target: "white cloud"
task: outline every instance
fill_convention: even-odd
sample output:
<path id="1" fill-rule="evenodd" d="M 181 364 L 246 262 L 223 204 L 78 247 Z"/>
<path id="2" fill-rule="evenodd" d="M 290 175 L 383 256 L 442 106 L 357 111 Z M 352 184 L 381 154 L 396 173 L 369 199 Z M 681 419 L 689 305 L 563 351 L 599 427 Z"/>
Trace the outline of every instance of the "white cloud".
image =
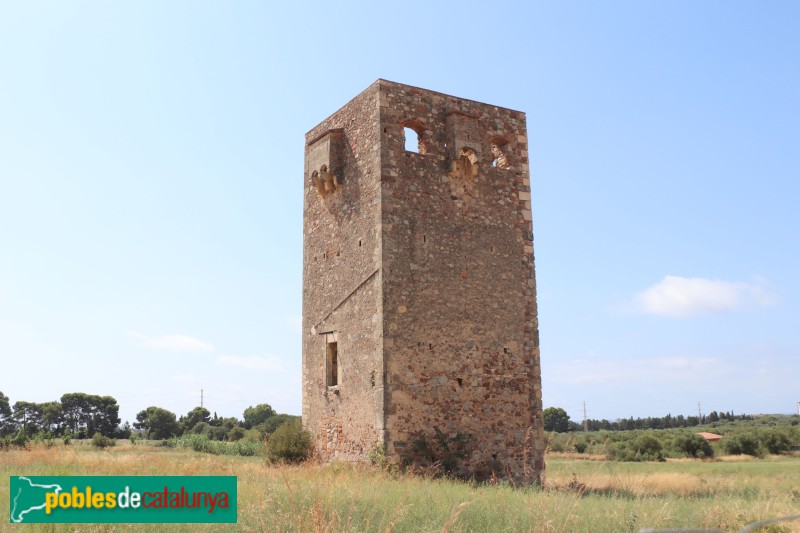
<path id="1" fill-rule="evenodd" d="M 217 362 L 223 365 L 237 367 L 251 370 L 270 371 L 280 372 L 284 370 L 283 364 L 279 358 L 272 356 L 265 357 L 257 356 L 234 356 L 226 355 L 217 358 Z"/>
<path id="2" fill-rule="evenodd" d="M 762 307 L 772 305 L 776 299 L 765 288 L 766 282 L 762 279 L 758 279 L 752 284 L 702 278 L 688 278 L 668 275 L 658 283 L 635 295 L 634 304 L 639 311 L 650 314 L 673 317 L 681 317 L 722 312 L 742 308 Z"/>
<path id="3" fill-rule="evenodd" d="M 148 337 L 137 332 L 129 332 L 130 337 L 140 340 L 143 346 L 152 349 L 157 350 L 177 352 L 200 353 L 208 353 L 213 351 L 214 347 L 209 343 L 187 335 L 179 334 L 167 335 L 152 337 Z"/>

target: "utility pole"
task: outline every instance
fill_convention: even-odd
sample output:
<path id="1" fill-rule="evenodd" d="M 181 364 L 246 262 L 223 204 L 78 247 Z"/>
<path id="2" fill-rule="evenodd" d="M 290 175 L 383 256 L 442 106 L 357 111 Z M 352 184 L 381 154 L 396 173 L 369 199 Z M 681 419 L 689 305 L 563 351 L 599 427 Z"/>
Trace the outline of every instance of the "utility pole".
<path id="1" fill-rule="evenodd" d="M 204 405 L 203 398 L 203 389 L 201 389 L 201 393 L 200 398 L 201 399 L 200 403 L 201 409 Z"/>
<path id="2" fill-rule="evenodd" d="M 583 427 L 585 432 L 588 432 L 588 421 L 587 414 L 586 403 L 584 400 L 583 405 Z"/>

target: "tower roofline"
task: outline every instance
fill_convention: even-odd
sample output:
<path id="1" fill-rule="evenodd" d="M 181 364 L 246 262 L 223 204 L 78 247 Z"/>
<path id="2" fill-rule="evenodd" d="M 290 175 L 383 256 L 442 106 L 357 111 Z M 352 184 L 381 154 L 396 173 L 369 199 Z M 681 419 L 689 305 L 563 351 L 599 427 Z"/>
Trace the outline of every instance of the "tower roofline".
<path id="1" fill-rule="evenodd" d="M 379 78 L 370 87 L 376 83 L 382 83 L 380 82 L 389 83 L 398 86 L 418 90 L 427 93 L 436 94 L 457 100 L 465 101 L 506 110 L 525 115 L 525 112 L 517 110 L 512 108 L 490 104 L 477 100 L 458 97 L 447 93 L 426 89 L 381 78 Z"/>
<path id="2" fill-rule="evenodd" d="M 359 98 L 364 94 L 373 89 L 376 85 L 389 84 L 396 86 L 415 90 L 430 94 L 434 94 L 439 95 L 456 100 L 471 102 L 500 109 L 511 111 L 525 116 L 525 112 L 517 110 L 512 108 L 490 104 L 477 100 L 457 97 L 450 94 L 422 88 L 415 86 L 392 81 L 383 78 L 379 78 L 372 83 L 354 97 L 337 109 L 337 113 L 346 107 L 352 102 Z M 306 137 L 316 130 L 322 122 L 320 122 L 306 132 Z M 307 143 L 312 142 L 307 139 Z"/>

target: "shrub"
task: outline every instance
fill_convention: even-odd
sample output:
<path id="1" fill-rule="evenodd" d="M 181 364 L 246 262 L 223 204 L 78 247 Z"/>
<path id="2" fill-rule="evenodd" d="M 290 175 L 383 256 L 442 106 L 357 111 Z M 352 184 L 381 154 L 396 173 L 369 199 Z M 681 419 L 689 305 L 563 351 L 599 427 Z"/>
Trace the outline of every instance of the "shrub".
<path id="1" fill-rule="evenodd" d="M 35 434 L 32 441 L 38 445 L 43 445 L 49 448 L 54 445 L 54 441 L 52 436 L 50 432 L 44 431 L 40 431 Z"/>
<path id="2" fill-rule="evenodd" d="M 246 430 L 240 426 L 234 426 L 228 433 L 226 438 L 230 441 L 237 441 L 242 439 L 245 435 Z"/>
<path id="3" fill-rule="evenodd" d="M 386 456 L 385 450 L 383 446 L 379 445 L 369 451 L 367 455 L 369 459 L 371 464 L 380 468 L 384 468 L 388 465 L 388 460 Z"/>
<path id="4" fill-rule="evenodd" d="M 577 453 L 581 453 L 581 454 L 585 453 L 585 452 L 588 447 L 588 443 L 587 443 L 583 441 L 579 441 L 575 442 L 574 447 Z"/>
<path id="5" fill-rule="evenodd" d="M 263 447 L 261 443 L 243 439 L 231 443 L 211 440 L 207 435 L 203 435 L 187 433 L 181 437 L 175 437 L 161 441 L 160 445 L 169 448 L 175 448 L 190 449 L 197 452 L 218 455 L 229 455 L 252 456 L 258 455 L 263 452 Z"/>
<path id="6" fill-rule="evenodd" d="M 424 468 L 440 467 L 444 474 L 454 476 L 461 474 L 463 478 L 466 472 L 459 472 L 463 461 L 471 453 L 473 446 L 473 439 L 469 434 L 458 431 L 450 435 L 444 433 L 436 426 L 432 438 L 422 432 L 417 433 L 411 447 L 403 453 L 403 461 L 405 465 Z"/>
<path id="7" fill-rule="evenodd" d="M 130 425 L 127 421 L 123 426 L 119 427 L 116 432 L 116 437 L 122 439 L 129 439 L 133 436 L 133 432 Z"/>
<path id="8" fill-rule="evenodd" d="M 103 449 L 107 447 L 112 447 L 116 445 L 116 440 L 105 436 L 99 433 L 95 433 L 92 439 L 92 445 L 98 448 Z"/>
<path id="9" fill-rule="evenodd" d="M 217 455 L 221 455 L 221 449 L 218 443 L 211 441 L 207 435 L 203 434 L 189 434 L 177 439 L 178 447 L 187 448 L 197 452 L 209 453 Z"/>
<path id="10" fill-rule="evenodd" d="M 259 430 L 254 428 L 255 429 L 249 429 L 245 431 L 243 439 L 249 442 L 260 443 L 264 441 L 264 436 Z"/>
<path id="11" fill-rule="evenodd" d="M 202 421 L 194 425 L 189 432 L 191 434 L 208 435 L 211 429 L 211 425 L 206 422 Z"/>
<path id="12" fill-rule="evenodd" d="M 726 453 L 733 455 L 750 455 L 756 457 L 763 456 L 763 450 L 757 436 L 752 433 L 743 433 L 728 437 L 722 441 L 721 446 Z"/>
<path id="13" fill-rule="evenodd" d="M 652 460 L 663 461 L 662 446 L 661 442 L 656 438 L 654 436 L 645 434 L 640 436 L 634 440 L 631 446 L 634 452 L 639 455 L 645 460 Z"/>
<path id="14" fill-rule="evenodd" d="M 225 445 L 225 453 L 232 455 L 249 456 L 254 456 L 258 455 L 264 450 L 260 443 L 242 439 Z"/>
<path id="15" fill-rule="evenodd" d="M 226 439 L 229 431 L 225 426 L 211 426 L 209 429 L 208 435 L 210 439 L 218 441 L 222 441 Z"/>
<path id="16" fill-rule="evenodd" d="M 20 448 L 27 448 L 30 442 L 28 435 L 23 431 L 19 430 L 13 438 L 12 436 L 10 443 L 14 446 Z"/>
<path id="17" fill-rule="evenodd" d="M 611 458 L 620 461 L 632 462 L 651 461 L 664 461 L 661 442 L 652 435 L 645 434 L 637 437 L 631 441 L 623 441 L 614 443 L 610 448 L 609 454 Z"/>
<path id="18" fill-rule="evenodd" d="M 268 443 L 267 457 L 270 461 L 279 462 L 300 462 L 308 458 L 311 448 L 311 434 L 303 428 L 301 420 L 292 420 L 281 425 L 269 436 Z"/>
<path id="19" fill-rule="evenodd" d="M 791 448 L 791 440 L 787 434 L 777 429 L 769 429 L 759 433 L 759 439 L 762 446 L 771 454 L 778 454 L 788 452 Z"/>
<path id="20" fill-rule="evenodd" d="M 436 441 L 442 454 L 441 462 L 446 473 L 450 474 L 455 473 L 462 460 L 469 456 L 472 446 L 472 439 L 470 435 L 459 431 L 452 436 L 448 436 L 443 433 L 436 426 L 435 431 Z"/>
<path id="21" fill-rule="evenodd" d="M 565 448 L 564 442 L 560 439 L 558 437 L 556 433 L 552 432 L 548 439 L 548 447 L 550 451 L 555 452 L 564 452 Z"/>
<path id="22" fill-rule="evenodd" d="M 707 440 L 701 436 L 694 433 L 685 432 L 676 437 L 673 443 L 673 448 L 677 451 L 685 454 L 690 457 L 701 458 L 708 458 L 713 457 L 714 453 L 713 449 Z"/>

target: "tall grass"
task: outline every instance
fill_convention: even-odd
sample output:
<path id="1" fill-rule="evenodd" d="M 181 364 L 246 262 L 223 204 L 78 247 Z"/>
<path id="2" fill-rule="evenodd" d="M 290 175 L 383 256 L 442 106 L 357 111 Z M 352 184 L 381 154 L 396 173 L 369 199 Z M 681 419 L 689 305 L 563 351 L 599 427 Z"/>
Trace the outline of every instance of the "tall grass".
<path id="1" fill-rule="evenodd" d="M 8 524 L 8 475 L 238 475 L 239 517 L 238 525 L 52 525 L 26 526 L 26 531 L 84 532 L 115 531 L 412 531 L 593 531 L 633 531 L 643 528 L 701 527 L 734 530 L 757 520 L 800 512 L 800 458 L 785 458 L 731 462 L 672 461 L 664 463 L 621 463 L 560 459 L 549 459 L 547 474 L 548 489 L 515 488 L 505 484 L 479 486 L 388 472 L 357 465 L 268 465 L 264 458 L 198 453 L 188 448 L 168 448 L 120 443 L 116 448 L 102 451 L 88 446 L 54 447 L 34 446 L 29 451 L 13 450 L 0 454 L 0 531 Z M 800 531 L 799 523 L 783 524 L 772 531 Z"/>
<path id="2" fill-rule="evenodd" d="M 215 455 L 235 455 L 248 457 L 259 456 L 265 454 L 264 445 L 261 443 L 243 439 L 231 442 L 218 441 L 209 439 L 208 436 L 200 434 L 189 434 L 180 437 L 176 437 L 163 441 L 162 446 L 169 448 L 189 449 L 198 452 L 209 453 Z"/>

